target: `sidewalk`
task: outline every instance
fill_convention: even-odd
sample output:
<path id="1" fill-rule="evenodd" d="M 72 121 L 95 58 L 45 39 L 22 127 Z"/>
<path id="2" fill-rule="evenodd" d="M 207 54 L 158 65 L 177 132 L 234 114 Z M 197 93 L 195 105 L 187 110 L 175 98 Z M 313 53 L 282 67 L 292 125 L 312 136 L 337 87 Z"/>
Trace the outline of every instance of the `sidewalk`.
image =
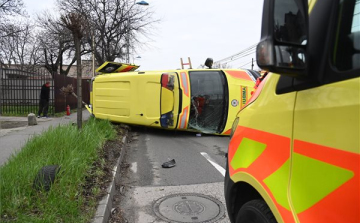
<path id="1" fill-rule="evenodd" d="M 22 122 L 26 122 L 26 125 L 24 127 L 20 127 L 9 129 L 0 129 L 0 167 L 4 164 L 13 153 L 21 149 L 26 143 L 30 139 L 35 135 L 41 134 L 42 132 L 47 130 L 51 126 L 55 127 L 59 125 L 67 124 L 71 122 L 76 123 L 77 119 L 77 113 L 74 113 L 69 116 L 57 117 L 52 117 L 47 119 L 43 118 L 38 118 L 37 121 L 38 124 L 34 126 L 28 126 L 27 123 L 28 120 L 27 117 L 16 117 L 0 116 L 0 121 Z M 90 113 L 84 108 L 82 115 L 83 121 L 86 121 L 90 117 Z"/>

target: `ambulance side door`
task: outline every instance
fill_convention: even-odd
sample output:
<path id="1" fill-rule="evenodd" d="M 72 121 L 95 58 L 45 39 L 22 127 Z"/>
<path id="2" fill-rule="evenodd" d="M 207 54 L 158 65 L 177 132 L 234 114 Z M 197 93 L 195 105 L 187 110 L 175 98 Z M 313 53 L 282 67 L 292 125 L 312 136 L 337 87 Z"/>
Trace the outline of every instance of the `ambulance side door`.
<path id="1" fill-rule="evenodd" d="M 294 88 L 298 89 L 294 113 L 293 149 L 291 170 L 290 193 L 292 207 L 296 217 L 301 222 L 360 222 L 359 169 L 360 104 L 360 0 L 346 0 L 342 1 L 317 1 L 310 15 L 310 37 L 309 41 L 310 53 L 310 58 L 320 58 L 312 60 L 309 69 L 309 75 L 313 77 L 308 81 L 294 81 Z M 316 31 L 316 35 L 311 35 Z"/>

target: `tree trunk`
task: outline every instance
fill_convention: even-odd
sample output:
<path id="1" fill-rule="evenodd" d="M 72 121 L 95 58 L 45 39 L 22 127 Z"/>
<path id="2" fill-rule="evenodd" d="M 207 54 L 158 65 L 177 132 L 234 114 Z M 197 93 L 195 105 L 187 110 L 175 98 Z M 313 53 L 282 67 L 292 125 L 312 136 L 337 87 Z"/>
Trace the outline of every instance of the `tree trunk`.
<path id="1" fill-rule="evenodd" d="M 0 62 L 0 115 L 2 115 L 2 94 L 3 96 L 2 87 L 2 83 L 3 79 L 2 81 L 3 76 L 2 69 L 2 65 Z"/>
<path id="2" fill-rule="evenodd" d="M 74 39 L 76 52 L 77 66 L 77 97 L 77 126 L 79 130 L 82 129 L 82 71 L 81 64 L 80 45 L 80 37 L 79 39 L 78 35 L 74 35 Z"/>

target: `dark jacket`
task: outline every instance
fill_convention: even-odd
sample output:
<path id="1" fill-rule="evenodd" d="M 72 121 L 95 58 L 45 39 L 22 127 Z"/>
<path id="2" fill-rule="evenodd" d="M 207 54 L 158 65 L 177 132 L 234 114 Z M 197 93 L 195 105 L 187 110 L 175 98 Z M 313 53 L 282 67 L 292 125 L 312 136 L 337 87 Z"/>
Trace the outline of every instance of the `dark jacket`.
<path id="1" fill-rule="evenodd" d="M 41 99 L 43 99 L 49 101 L 50 95 L 50 87 L 47 87 L 46 84 L 44 84 L 41 89 L 40 98 Z"/>

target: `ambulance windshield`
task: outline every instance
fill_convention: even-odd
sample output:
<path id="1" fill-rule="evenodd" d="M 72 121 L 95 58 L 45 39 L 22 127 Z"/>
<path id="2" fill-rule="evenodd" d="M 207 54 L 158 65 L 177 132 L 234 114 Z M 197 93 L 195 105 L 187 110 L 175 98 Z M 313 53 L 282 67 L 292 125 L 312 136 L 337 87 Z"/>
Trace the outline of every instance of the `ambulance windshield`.
<path id="1" fill-rule="evenodd" d="M 227 116 L 228 95 L 228 91 L 226 81 L 224 74 L 220 71 L 197 71 L 189 72 L 191 91 L 191 107 L 189 120 L 189 124 L 188 129 L 194 129 L 200 131 L 204 133 L 219 133 L 223 131 Z"/>

